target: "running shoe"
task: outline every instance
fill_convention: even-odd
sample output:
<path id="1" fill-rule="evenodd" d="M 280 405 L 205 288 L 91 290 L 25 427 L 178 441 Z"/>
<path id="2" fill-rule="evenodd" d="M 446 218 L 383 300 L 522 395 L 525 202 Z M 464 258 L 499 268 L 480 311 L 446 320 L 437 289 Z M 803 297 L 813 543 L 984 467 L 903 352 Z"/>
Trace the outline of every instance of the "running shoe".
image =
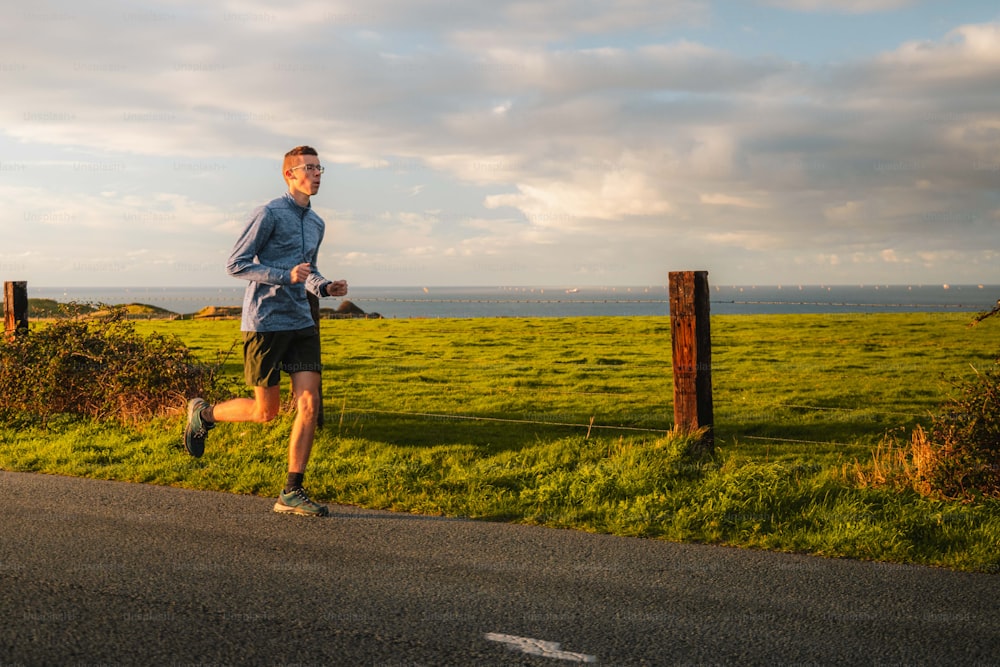
<path id="1" fill-rule="evenodd" d="M 215 423 L 202 419 L 201 412 L 209 404 L 202 398 L 190 399 L 188 406 L 188 420 L 184 435 L 184 441 L 185 447 L 189 454 L 195 457 L 201 457 L 204 451 L 205 441 L 208 431 L 215 427 Z"/>
<path id="2" fill-rule="evenodd" d="M 280 492 L 279 497 L 273 508 L 274 512 L 287 513 L 308 516 L 319 516 L 323 517 L 328 516 L 328 510 L 326 506 L 318 504 L 310 499 L 302 488 L 298 488 L 287 493 L 283 490 Z"/>

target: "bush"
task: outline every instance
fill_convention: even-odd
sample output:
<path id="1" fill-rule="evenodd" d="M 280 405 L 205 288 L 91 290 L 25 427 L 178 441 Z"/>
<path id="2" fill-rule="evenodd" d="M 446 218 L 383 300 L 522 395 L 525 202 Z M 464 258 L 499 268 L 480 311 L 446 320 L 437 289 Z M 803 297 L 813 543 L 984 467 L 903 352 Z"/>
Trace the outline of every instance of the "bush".
<path id="1" fill-rule="evenodd" d="M 946 497 L 967 498 L 980 494 L 1000 498 L 1000 370 L 1000 365 L 995 365 L 990 369 L 977 375 L 975 379 L 964 384 L 960 389 L 959 396 L 952 400 L 941 416 L 935 418 L 930 437 L 936 456 L 928 474 L 928 481 L 932 487 Z"/>
<path id="2" fill-rule="evenodd" d="M 924 495 L 951 499 L 972 500 L 980 496 L 1000 498 L 1000 370 L 1000 364 L 958 387 L 958 395 L 943 407 L 943 413 L 933 418 L 929 433 L 919 426 L 914 429 L 907 443 L 900 445 L 891 437 L 885 438 L 873 456 L 872 464 L 865 468 L 855 465 L 854 478 L 863 485 L 909 487 Z"/>
<path id="3" fill-rule="evenodd" d="M 214 396 L 218 390 L 222 360 L 213 366 L 198 362 L 178 338 L 155 334 L 143 337 L 135 331 L 123 307 L 111 307 L 100 317 L 72 317 L 62 319 L 0 344 L 0 418 L 10 422 L 40 421 L 45 426 L 54 415 L 71 414 L 97 419 L 110 419 L 125 423 L 132 423 L 182 408 L 188 396 Z"/>

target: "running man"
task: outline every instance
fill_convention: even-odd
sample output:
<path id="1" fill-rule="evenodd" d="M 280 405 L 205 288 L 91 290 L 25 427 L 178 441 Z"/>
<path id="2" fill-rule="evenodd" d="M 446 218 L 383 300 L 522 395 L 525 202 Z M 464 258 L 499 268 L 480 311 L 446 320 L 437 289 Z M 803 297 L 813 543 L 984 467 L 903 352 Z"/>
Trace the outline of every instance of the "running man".
<path id="1" fill-rule="evenodd" d="M 311 207 L 311 197 L 318 192 L 323 171 L 316 149 L 301 145 L 285 154 L 282 171 L 289 192 L 256 209 L 235 245 L 227 265 L 228 275 L 248 281 L 243 303 L 241 328 L 244 339 L 244 369 L 246 382 L 254 389 L 254 398 L 235 398 L 210 406 L 203 398 L 190 399 L 184 439 L 187 451 L 197 458 L 203 454 L 207 433 L 219 422 L 267 422 L 277 417 L 280 406 L 280 372 L 289 373 L 296 411 L 288 452 L 288 475 L 273 511 L 310 516 L 327 516 L 327 508 L 310 500 L 303 487 L 304 476 L 312 448 L 321 401 L 320 392 L 321 365 L 319 332 L 311 313 L 307 291 L 319 296 L 346 296 L 347 281 L 329 281 L 317 271 L 316 262 L 326 226 Z"/>

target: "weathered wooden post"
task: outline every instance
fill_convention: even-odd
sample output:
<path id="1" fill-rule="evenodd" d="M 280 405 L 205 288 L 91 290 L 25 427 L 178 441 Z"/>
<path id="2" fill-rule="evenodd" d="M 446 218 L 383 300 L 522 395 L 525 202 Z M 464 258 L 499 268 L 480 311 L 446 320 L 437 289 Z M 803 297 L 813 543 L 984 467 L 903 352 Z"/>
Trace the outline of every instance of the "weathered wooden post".
<path id="1" fill-rule="evenodd" d="M 6 281 L 4 285 L 4 306 L 5 336 L 9 340 L 28 331 L 28 304 L 27 281 Z"/>
<path id="2" fill-rule="evenodd" d="M 711 349 L 708 271 L 681 271 L 669 273 L 669 288 L 674 388 L 673 392 L 675 425 L 682 430 L 693 431 L 703 427 L 707 428 L 703 442 L 708 449 L 714 447 L 712 386 L 711 381 Z"/>

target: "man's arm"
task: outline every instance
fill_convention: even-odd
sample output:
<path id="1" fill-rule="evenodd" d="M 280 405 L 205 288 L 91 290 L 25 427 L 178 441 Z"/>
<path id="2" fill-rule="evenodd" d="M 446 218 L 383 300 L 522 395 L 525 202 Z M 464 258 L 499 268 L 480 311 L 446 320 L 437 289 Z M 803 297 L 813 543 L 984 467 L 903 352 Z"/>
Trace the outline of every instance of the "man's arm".
<path id="1" fill-rule="evenodd" d="M 319 250 L 325 234 L 325 226 L 321 219 L 313 215 L 317 224 L 316 230 L 318 235 L 316 245 L 305 259 L 304 263 L 294 268 L 292 272 L 292 282 L 305 282 L 306 291 L 318 297 L 343 296 L 347 294 L 347 284 L 345 280 L 330 281 L 321 274 L 317 266 Z"/>
<path id="2" fill-rule="evenodd" d="M 235 245 L 227 263 L 227 272 L 230 276 L 255 282 L 276 285 L 286 285 L 294 282 L 290 270 L 266 266 L 255 261 L 261 249 L 274 232 L 274 221 L 266 207 L 260 207 L 254 213 Z"/>
<path id="3" fill-rule="evenodd" d="M 328 286 L 333 283 L 321 275 L 316 268 L 314 263 L 310 265 L 311 271 L 305 282 L 307 291 L 319 297 L 331 296 L 328 292 Z"/>
<path id="4" fill-rule="evenodd" d="M 315 272 L 310 274 L 306 281 L 307 291 L 321 297 L 336 296 L 343 296 L 347 294 L 347 284 L 345 280 L 329 281 L 318 273 Z"/>

